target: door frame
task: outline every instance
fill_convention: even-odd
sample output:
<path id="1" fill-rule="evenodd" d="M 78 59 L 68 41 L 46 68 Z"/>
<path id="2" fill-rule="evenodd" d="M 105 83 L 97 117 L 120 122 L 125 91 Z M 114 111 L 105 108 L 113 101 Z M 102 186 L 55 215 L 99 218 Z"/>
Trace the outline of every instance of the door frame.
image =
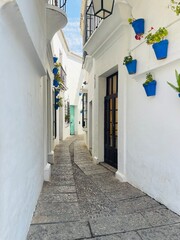
<path id="1" fill-rule="evenodd" d="M 116 72 L 106 78 L 106 95 L 104 98 L 104 159 L 105 163 L 109 164 L 117 169 L 118 167 L 118 121 L 116 117 L 118 118 L 118 106 L 115 105 L 118 103 L 118 72 Z M 110 102 L 112 102 L 112 110 L 110 108 Z M 111 119 L 110 118 L 110 112 L 112 111 Z M 116 77 L 114 82 L 114 76 Z M 117 128 L 117 134 L 116 131 L 116 126 Z M 109 137 L 112 136 L 112 138 Z"/>

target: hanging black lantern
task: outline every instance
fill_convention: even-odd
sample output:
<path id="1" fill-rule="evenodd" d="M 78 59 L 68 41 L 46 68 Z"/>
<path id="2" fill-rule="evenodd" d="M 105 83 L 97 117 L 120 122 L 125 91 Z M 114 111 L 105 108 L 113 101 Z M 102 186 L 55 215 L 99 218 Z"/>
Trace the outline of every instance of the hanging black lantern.
<path id="1" fill-rule="evenodd" d="M 114 5 L 114 0 L 93 0 L 92 3 L 93 1 L 94 11 L 94 15 L 103 19 L 107 18 L 108 17 L 112 14 Z"/>

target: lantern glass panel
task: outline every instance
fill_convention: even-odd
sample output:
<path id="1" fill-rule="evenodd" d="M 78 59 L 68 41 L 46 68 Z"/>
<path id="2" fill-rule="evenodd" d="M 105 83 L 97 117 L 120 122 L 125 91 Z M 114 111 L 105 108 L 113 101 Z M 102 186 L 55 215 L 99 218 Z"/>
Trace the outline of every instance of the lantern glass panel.
<path id="1" fill-rule="evenodd" d="M 104 10 L 109 12 L 110 14 L 112 12 L 113 4 L 114 0 L 104 0 L 103 6 Z"/>
<path id="2" fill-rule="evenodd" d="M 95 13 L 99 12 L 100 11 L 102 7 L 101 2 L 101 0 L 93 0 L 94 9 Z"/>

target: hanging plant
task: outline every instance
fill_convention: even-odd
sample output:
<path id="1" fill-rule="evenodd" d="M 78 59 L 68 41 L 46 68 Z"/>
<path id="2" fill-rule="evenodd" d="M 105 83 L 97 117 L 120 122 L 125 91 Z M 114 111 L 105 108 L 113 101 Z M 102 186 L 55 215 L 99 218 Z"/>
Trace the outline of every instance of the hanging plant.
<path id="1" fill-rule="evenodd" d="M 147 73 L 149 74 L 146 74 L 146 80 L 143 84 L 143 86 L 145 90 L 146 94 L 148 97 L 151 96 L 155 96 L 156 94 L 156 84 L 157 84 L 156 80 L 154 80 L 151 73 Z"/>
<path id="2" fill-rule="evenodd" d="M 161 27 L 153 34 L 151 31 L 155 29 L 152 26 L 151 28 L 148 35 L 145 37 L 146 41 L 147 44 L 150 45 L 152 44 L 153 49 L 155 53 L 157 59 L 159 60 L 163 59 L 167 57 L 168 46 L 168 42 L 169 43 L 167 39 L 163 39 L 168 35 L 168 31 L 165 27 Z"/>
<path id="3" fill-rule="evenodd" d="M 57 61 L 54 65 L 53 72 L 54 75 L 57 75 L 59 71 L 59 67 L 61 66 L 61 63 L 57 63 Z"/>
<path id="4" fill-rule="evenodd" d="M 61 97 L 57 98 L 56 99 L 56 105 L 58 105 L 60 107 L 64 106 L 63 105 L 63 98 Z"/>
<path id="5" fill-rule="evenodd" d="M 53 57 L 53 62 L 56 63 L 58 59 L 57 57 Z"/>
<path id="6" fill-rule="evenodd" d="M 123 65 L 125 65 L 127 69 L 129 74 L 135 74 L 136 72 L 137 64 L 137 60 L 132 57 L 130 53 L 129 55 L 124 57 Z"/>
<path id="7" fill-rule="evenodd" d="M 141 40 L 142 36 L 143 38 L 144 30 L 144 22 L 145 22 L 143 18 L 136 19 L 134 18 L 129 18 L 128 20 L 129 24 L 131 24 L 133 28 L 135 33 L 136 33 L 135 39 L 137 40 Z"/>
<path id="8" fill-rule="evenodd" d="M 177 71 L 176 69 L 175 71 L 176 78 L 177 84 L 177 86 L 176 86 L 169 82 L 167 82 L 169 85 L 170 86 L 177 92 L 178 92 L 178 96 L 180 97 L 180 75 Z"/>
<path id="9" fill-rule="evenodd" d="M 54 78 L 53 83 L 54 87 L 59 87 L 59 82 L 55 79 Z"/>
<path id="10" fill-rule="evenodd" d="M 60 93 L 60 89 L 56 88 L 55 91 L 55 96 L 56 96 Z"/>
<path id="11" fill-rule="evenodd" d="M 180 2 L 178 1 L 171 0 L 170 4 L 169 5 L 169 6 L 173 12 L 175 12 L 178 17 L 180 13 Z"/>
<path id="12" fill-rule="evenodd" d="M 54 77 L 54 78 L 58 83 L 59 85 L 60 83 L 63 84 L 64 83 L 59 73 L 57 73 Z"/>

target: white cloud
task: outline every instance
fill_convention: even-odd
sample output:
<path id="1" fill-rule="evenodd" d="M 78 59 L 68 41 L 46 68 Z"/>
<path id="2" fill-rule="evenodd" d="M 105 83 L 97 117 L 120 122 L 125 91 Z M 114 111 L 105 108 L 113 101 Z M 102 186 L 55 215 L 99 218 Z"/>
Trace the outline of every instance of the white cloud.
<path id="1" fill-rule="evenodd" d="M 63 30 L 64 33 L 70 50 L 71 51 L 77 54 L 82 55 L 82 38 L 80 32 L 80 23 L 79 19 L 76 18 L 72 19 L 74 18 L 70 19 L 67 25 Z"/>

